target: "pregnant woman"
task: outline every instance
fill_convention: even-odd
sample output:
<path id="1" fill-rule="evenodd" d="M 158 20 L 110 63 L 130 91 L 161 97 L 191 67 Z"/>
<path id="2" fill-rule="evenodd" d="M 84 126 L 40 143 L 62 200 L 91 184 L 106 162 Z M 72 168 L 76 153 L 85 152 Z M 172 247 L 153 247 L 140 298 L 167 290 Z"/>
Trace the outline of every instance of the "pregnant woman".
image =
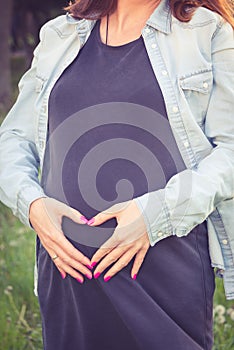
<path id="1" fill-rule="evenodd" d="M 26 225 L 32 226 L 36 234 L 35 292 L 38 297 L 42 319 L 44 350 L 120 350 L 211 350 L 213 345 L 212 320 L 213 297 L 215 286 L 215 267 L 219 276 L 226 276 L 225 292 L 228 299 L 234 298 L 234 282 L 229 273 L 233 267 L 227 258 L 233 233 L 224 220 L 230 224 L 233 205 L 233 175 L 234 127 L 232 118 L 233 84 L 233 23 L 231 11 L 226 1 L 205 1 L 129 0 L 97 1 L 80 0 L 69 6 L 69 12 L 45 24 L 40 31 L 40 42 L 35 51 L 31 69 L 21 78 L 19 98 L 1 126 L 0 190 L 1 198 Z M 218 211 L 223 202 L 228 203 L 226 210 Z"/>

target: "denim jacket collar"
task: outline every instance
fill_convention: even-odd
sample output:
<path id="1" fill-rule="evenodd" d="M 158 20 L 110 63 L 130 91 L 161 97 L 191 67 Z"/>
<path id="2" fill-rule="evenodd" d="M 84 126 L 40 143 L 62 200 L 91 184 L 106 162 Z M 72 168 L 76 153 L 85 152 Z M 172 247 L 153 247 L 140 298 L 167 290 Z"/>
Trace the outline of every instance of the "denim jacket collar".
<path id="1" fill-rule="evenodd" d="M 171 31 L 171 12 L 169 2 L 168 0 L 161 0 L 160 4 L 157 7 L 153 12 L 146 22 L 146 24 L 168 35 Z M 87 32 L 92 29 L 96 21 L 97 20 L 78 19 L 74 18 L 68 13 L 66 14 L 67 22 L 73 24 L 77 23 L 77 28 L 78 32 Z"/>
<path id="2" fill-rule="evenodd" d="M 171 31 L 171 12 L 169 2 L 168 0 L 161 0 L 160 4 L 158 6 L 153 12 L 147 21 L 146 24 L 168 35 Z"/>

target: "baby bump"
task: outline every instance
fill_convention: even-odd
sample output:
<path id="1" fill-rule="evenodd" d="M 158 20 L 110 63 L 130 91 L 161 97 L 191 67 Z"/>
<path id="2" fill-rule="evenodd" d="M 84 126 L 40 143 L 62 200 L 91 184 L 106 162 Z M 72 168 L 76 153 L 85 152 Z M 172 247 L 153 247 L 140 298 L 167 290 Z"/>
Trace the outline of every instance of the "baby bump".
<path id="1" fill-rule="evenodd" d="M 65 123 L 66 127 L 57 128 L 47 143 L 42 179 L 42 185 L 47 195 L 62 201 L 77 209 L 89 219 L 98 213 L 109 208 L 114 204 L 123 202 L 142 195 L 148 192 L 164 188 L 169 179 L 185 167 L 175 142 L 168 120 L 150 109 L 138 105 L 135 111 L 135 105 L 130 104 L 132 109 L 130 114 L 126 113 L 126 103 L 115 103 L 115 107 L 110 116 L 110 110 L 102 105 L 88 108 L 91 113 L 72 117 Z M 90 246 L 96 246 L 95 237 L 102 236 L 102 241 L 113 233 L 117 221 L 113 219 L 97 228 L 91 230 L 85 227 L 78 227 L 64 219 L 64 232 L 74 240 L 79 234 L 79 242 L 86 244 L 85 236 L 90 237 L 88 241 L 94 237 L 94 241 L 90 242 Z"/>

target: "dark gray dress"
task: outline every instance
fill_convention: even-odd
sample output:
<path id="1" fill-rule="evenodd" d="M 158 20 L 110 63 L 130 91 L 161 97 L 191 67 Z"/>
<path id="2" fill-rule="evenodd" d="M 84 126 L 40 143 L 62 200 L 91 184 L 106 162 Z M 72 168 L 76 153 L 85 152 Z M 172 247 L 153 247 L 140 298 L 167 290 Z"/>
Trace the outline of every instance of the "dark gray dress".
<path id="1" fill-rule="evenodd" d="M 142 37 L 127 44 L 116 47 L 106 46 L 101 42 L 99 30 L 100 22 L 98 20 L 87 42 L 73 62 L 63 73 L 52 90 L 49 102 L 49 127 L 42 183 L 45 192 L 50 196 L 67 203 L 89 218 L 112 205 L 164 187 L 170 178 L 185 167 L 174 139 L 167 117 L 163 97 L 149 61 Z M 64 281 L 37 236 L 38 292 L 42 318 L 44 349 L 51 350 L 211 350 L 213 341 L 212 326 L 212 310 L 214 287 L 214 273 L 210 263 L 206 221 L 181 238 L 174 236 L 164 239 L 149 249 L 136 280 L 132 280 L 130 276 L 133 260 L 107 283 L 102 280 L 105 272 L 97 279 L 87 280 L 81 285 L 68 274 Z M 96 228 L 74 223 L 66 217 L 63 221 L 63 229 L 66 236 L 74 246 L 90 258 L 98 248 L 114 231 L 116 220 L 112 219 Z"/>

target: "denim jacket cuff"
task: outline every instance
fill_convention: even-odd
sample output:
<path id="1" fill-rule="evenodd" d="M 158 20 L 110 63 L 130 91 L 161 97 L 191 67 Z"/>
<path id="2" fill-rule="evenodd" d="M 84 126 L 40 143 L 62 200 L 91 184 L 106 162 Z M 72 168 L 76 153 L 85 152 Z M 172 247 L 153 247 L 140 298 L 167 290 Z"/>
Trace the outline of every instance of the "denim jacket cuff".
<path id="1" fill-rule="evenodd" d="M 31 185 L 25 186 L 21 189 L 18 195 L 17 206 L 17 215 L 21 222 L 25 225 L 31 228 L 32 228 L 29 218 L 29 209 L 32 202 L 38 198 L 47 197 L 40 185 L 34 184 L 36 185 Z"/>
<path id="2" fill-rule="evenodd" d="M 165 190 L 157 190 L 159 191 L 150 192 L 143 195 L 139 197 L 132 199 L 135 201 L 143 216 L 147 230 L 148 236 L 150 241 L 150 245 L 153 246 L 159 241 L 165 238 L 175 234 L 171 223 L 170 218 L 169 210 L 166 204 L 165 199 Z"/>

